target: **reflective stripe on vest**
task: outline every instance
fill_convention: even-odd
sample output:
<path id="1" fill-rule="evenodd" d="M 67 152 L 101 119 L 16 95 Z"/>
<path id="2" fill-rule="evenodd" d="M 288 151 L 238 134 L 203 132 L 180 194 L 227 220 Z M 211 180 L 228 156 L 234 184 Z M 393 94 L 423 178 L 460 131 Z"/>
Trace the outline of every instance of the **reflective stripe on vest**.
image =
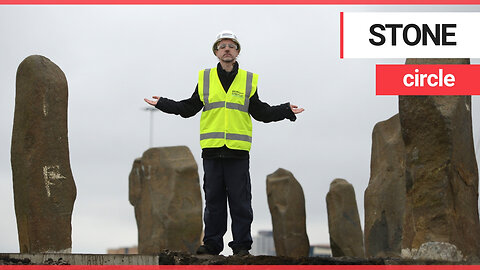
<path id="1" fill-rule="evenodd" d="M 223 107 L 225 106 L 225 102 L 216 102 L 210 103 L 208 97 L 209 97 L 210 77 L 210 73 L 211 69 L 207 69 L 204 71 L 203 90 L 203 94 L 204 106 L 203 111 L 205 111 L 217 108 Z M 232 103 L 226 102 L 226 106 L 226 108 L 240 110 L 238 111 L 248 112 L 250 93 L 251 95 L 252 87 L 253 73 L 247 71 L 246 89 L 245 96 L 244 105 L 236 103 Z"/>
<path id="2" fill-rule="evenodd" d="M 224 139 L 224 138 L 232 140 L 237 140 L 249 142 L 251 143 L 253 138 L 247 135 L 238 134 L 219 132 L 211 132 L 209 133 L 200 134 L 200 140 L 211 139 Z"/>
<path id="3" fill-rule="evenodd" d="M 245 150 L 249 151 L 251 146 L 252 138 L 252 127 L 250 115 L 248 114 L 249 102 L 250 97 L 255 93 L 258 79 L 258 75 L 239 69 L 239 70 L 227 93 L 225 91 L 218 77 L 217 68 L 200 71 L 199 76 L 199 94 L 204 106 L 201 118 L 200 131 L 200 141 L 202 148 L 212 148 L 221 147 L 225 145 L 231 149 Z"/>

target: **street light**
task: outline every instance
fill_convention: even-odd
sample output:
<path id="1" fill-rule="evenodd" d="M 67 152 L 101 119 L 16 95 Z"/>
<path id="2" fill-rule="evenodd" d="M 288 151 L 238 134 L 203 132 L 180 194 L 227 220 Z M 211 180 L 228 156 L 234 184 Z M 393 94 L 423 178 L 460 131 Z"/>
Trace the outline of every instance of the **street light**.
<path id="1" fill-rule="evenodd" d="M 146 107 L 144 107 L 145 112 L 146 111 L 150 111 L 150 143 L 149 148 L 152 148 L 153 144 L 153 115 L 155 111 L 157 111 L 158 110 L 154 107 L 150 106 Z"/>

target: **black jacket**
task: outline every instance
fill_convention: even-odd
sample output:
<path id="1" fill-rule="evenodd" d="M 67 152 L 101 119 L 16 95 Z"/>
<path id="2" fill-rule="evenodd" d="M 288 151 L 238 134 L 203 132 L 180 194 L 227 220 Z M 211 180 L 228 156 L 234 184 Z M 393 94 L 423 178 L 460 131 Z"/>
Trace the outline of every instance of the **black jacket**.
<path id="1" fill-rule="evenodd" d="M 249 113 L 255 120 L 267 123 L 269 122 L 280 121 L 284 119 L 288 119 L 292 121 L 296 121 L 296 116 L 292 111 L 289 103 L 287 103 L 275 106 L 271 106 L 265 102 L 259 101 L 258 88 L 254 95 L 250 98 L 249 109 Z M 185 118 L 191 117 L 197 114 L 204 106 L 198 94 L 198 85 L 197 85 L 194 92 L 190 98 L 180 101 L 176 101 L 166 98 L 161 97 L 155 107 L 166 113 L 179 115 Z M 235 158 L 248 159 L 249 157 L 248 151 L 230 149 L 225 146 L 218 148 L 205 148 L 202 152 L 202 158 L 208 159 L 219 158 Z M 219 78 L 225 91 L 228 91 L 230 86 L 238 72 L 238 63 L 235 63 L 233 70 L 230 72 L 226 72 L 221 66 L 219 62 L 217 65 L 217 70 Z"/>

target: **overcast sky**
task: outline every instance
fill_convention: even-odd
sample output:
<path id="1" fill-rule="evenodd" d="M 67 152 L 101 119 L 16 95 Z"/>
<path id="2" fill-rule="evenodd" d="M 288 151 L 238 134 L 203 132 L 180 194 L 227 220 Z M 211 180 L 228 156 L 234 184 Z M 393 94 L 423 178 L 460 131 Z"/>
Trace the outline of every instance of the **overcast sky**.
<path id="1" fill-rule="evenodd" d="M 128 201 L 128 177 L 134 160 L 149 148 L 150 120 L 143 98 L 158 95 L 178 100 L 189 97 L 195 89 L 198 70 L 216 65 L 217 61 L 210 49 L 217 33 L 225 29 L 234 30 L 243 46 L 238 62 L 242 68 L 259 74 L 258 92 L 261 100 L 273 105 L 290 101 L 306 109 L 295 122 L 285 121 L 267 124 L 254 121 L 253 142 L 250 161 L 254 212 L 253 232 L 272 229 L 266 194 L 266 176 L 281 167 L 292 172 L 303 188 L 306 200 L 307 230 L 311 244 L 325 244 L 329 242 L 325 197 L 332 179 L 343 178 L 354 185 L 360 215 L 363 223 L 363 196 L 370 174 L 371 133 L 375 123 L 385 120 L 398 112 L 398 98 L 394 96 L 375 96 L 375 63 L 403 64 L 406 59 L 339 59 L 339 11 L 480 11 L 480 6 L 328 6 L 0 6 L 0 123 L 2 127 L 0 134 L 0 252 L 19 252 L 14 205 L 10 152 L 14 107 L 16 70 L 22 60 L 33 53 L 43 55 L 58 65 L 66 75 L 69 88 L 68 124 L 71 166 L 77 190 L 72 220 L 72 252 L 77 253 L 103 253 L 109 248 L 137 245 L 137 229 L 133 208 Z M 198 135 L 200 114 L 188 119 L 159 112 L 154 113 L 154 147 L 184 145 L 190 148 L 199 166 L 199 175 L 203 175 Z M 475 139 L 479 130 L 478 97 L 472 97 Z M 231 239 L 231 232 L 227 231 L 226 242 Z M 227 247 L 223 254 L 231 254 Z"/>

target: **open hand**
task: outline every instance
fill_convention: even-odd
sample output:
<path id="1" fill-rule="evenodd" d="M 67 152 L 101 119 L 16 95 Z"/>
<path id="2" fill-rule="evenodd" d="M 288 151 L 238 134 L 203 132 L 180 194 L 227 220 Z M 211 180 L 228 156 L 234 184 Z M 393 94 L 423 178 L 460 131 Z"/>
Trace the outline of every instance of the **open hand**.
<path id="1" fill-rule="evenodd" d="M 148 103 L 149 105 L 156 106 L 157 103 L 160 97 L 156 96 L 151 97 L 155 100 L 150 100 L 146 98 L 144 98 L 144 101 Z"/>
<path id="2" fill-rule="evenodd" d="M 298 108 L 298 106 L 291 104 L 290 103 L 290 107 L 293 113 L 296 114 L 303 112 L 305 110 L 302 108 Z"/>

